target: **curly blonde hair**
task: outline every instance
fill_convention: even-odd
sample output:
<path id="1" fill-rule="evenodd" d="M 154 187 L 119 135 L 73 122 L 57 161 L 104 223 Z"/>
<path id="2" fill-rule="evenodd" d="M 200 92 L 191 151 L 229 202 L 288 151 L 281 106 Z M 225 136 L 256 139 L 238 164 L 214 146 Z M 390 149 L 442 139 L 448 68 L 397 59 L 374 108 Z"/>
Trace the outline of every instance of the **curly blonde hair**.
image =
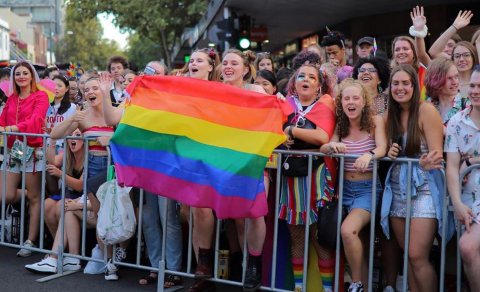
<path id="1" fill-rule="evenodd" d="M 339 138 L 343 138 L 349 135 L 350 126 L 350 122 L 348 118 L 343 110 L 342 104 L 343 92 L 346 88 L 351 87 L 357 87 L 361 89 L 361 95 L 365 101 L 365 105 L 362 112 L 360 123 L 360 129 L 363 131 L 371 132 L 374 127 L 373 116 L 373 112 L 371 106 L 372 102 L 370 97 L 369 97 L 365 88 L 361 82 L 357 80 L 351 78 L 347 78 L 340 83 L 339 88 L 338 94 L 335 100 L 336 110 L 335 108 L 337 123 L 337 133 Z"/>

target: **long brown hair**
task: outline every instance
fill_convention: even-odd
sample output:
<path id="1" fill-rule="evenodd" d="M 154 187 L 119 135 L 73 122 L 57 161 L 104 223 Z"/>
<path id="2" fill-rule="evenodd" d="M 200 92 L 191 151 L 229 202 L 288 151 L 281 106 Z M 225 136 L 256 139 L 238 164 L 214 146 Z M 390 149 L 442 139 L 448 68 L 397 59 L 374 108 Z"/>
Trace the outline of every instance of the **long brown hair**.
<path id="1" fill-rule="evenodd" d="M 36 75 L 34 71 L 35 70 L 32 65 L 28 62 L 24 61 L 21 61 L 16 64 L 12 70 L 12 74 L 13 74 L 11 82 L 13 82 L 13 92 L 18 96 L 20 93 L 20 88 L 15 81 L 15 71 L 20 67 L 25 67 L 30 72 L 32 80 L 31 81 L 31 90 L 30 88 L 31 93 L 38 91 L 38 89 L 36 79 Z"/>
<path id="2" fill-rule="evenodd" d="M 417 73 L 413 66 L 406 64 L 402 64 L 393 68 L 389 82 L 388 101 L 388 113 L 386 127 L 388 141 L 396 142 L 399 137 L 403 135 L 402 130 L 407 133 L 407 138 L 405 150 L 405 155 L 413 157 L 420 153 L 422 138 L 423 135 L 419 126 L 419 110 L 421 102 L 420 99 L 420 93 L 418 77 Z M 407 123 L 407 129 L 402 129 L 401 116 L 402 109 L 399 103 L 393 99 L 392 92 L 392 80 L 395 75 L 402 71 L 409 75 L 413 88 L 412 98 L 409 103 L 409 113 Z"/>
<path id="3" fill-rule="evenodd" d="M 349 135 L 350 127 L 350 122 L 344 111 L 343 112 L 342 101 L 343 96 L 342 94 L 345 89 L 349 87 L 356 87 L 361 89 L 361 95 L 365 103 L 362 113 L 360 121 L 360 130 L 369 132 L 370 133 L 374 127 L 373 116 L 373 112 L 371 108 L 371 100 L 367 93 L 366 89 L 361 82 L 352 78 L 347 78 L 342 81 L 339 86 L 339 91 L 338 95 L 335 100 L 336 107 L 337 131 L 339 138 L 343 138 Z"/>
<path id="4" fill-rule="evenodd" d="M 73 172 L 75 169 L 75 165 L 76 163 L 74 154 L 70 148 L 70 145 L 68 144 L 69 140 L 65 140 L 65 144 L 66 164 L 66 174 L 70 176 L 73 176 Z M 78 142 L 78 141 L 82 141 L 83 142 L 82 146 L 82 150 L 81 148 L 78 153 L 80 153 L 80 159 L 82 159 L 82 165 L 85 163 L 84 162 L 85 157 L 83 156 L 84 148 L 83 150 L 84 144 L 83 140 L 79 139 L 81 140 L 74 140 Z M 83 167 L 82 168 L 77 171 L 83 171 Z M 75 130 L 72 134 L 72 136 L 75 132 Z M 80 138 L 83 136 L 81 134 Z"/>

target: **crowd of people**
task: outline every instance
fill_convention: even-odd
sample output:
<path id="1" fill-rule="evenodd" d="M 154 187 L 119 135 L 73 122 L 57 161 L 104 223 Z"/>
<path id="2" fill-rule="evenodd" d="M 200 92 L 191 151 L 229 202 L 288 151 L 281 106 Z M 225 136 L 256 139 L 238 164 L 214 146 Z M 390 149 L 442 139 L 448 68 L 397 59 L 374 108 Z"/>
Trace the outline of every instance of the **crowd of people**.
<path id="1" fill-rule="evenodd" d="M 424 39 L 428 32 L 423 7 L 416 7 L 411 12 L 412 26 L 408 34 L 396 37 L 392 42 L 391 59 L 377 47 L 374 38 L 366 36 L 358 40 L 356 47 L 357 61 L 348 65 L 344 35 L 337 31 L 328 31 L 319 44 L 312 44 L 294 58 L 291 68 L 276 68 L 276 60 L 271 54 L 229 49 L 221 56 L 211 48 L 194 50 L 189 61 L 183 68 L 170 71 L 161 61 L 150 61 L 142 72 L 131 71 L 127 59 L 117 56 L 109 58 L 106 71 L 83 71 L 75 77 L 67 77 L 58 69 L 48 68 L 42 74 L 55 82 L 55 99 L 50 103 L 46 93 L 38 89 L 40 78 L 32 64 L 26 61 L 17 62 L 10 72 L 10 96 L 4 98 L 0 118 L 0 132 L 49 134 L 49 139 L 9 135 L 7 141 L 8 152 L 4 154 L 2 169 L 6 168 L 6 180 L 1 179 L 0 186 L 7 185 L 3 198 L 7 204 L 18 202 L 22 192 L 17 190 L 24 172 L 29 214 L 28 236 L 17 256 L 30 256 L 38 241 L 41 203 L 45 206 L 45 224 L 53 239 L 53 252 L 39 262 L 24 266 L 30 272 L 57 273 L 57 251 L 64 231 L 64 247 L 72 255 L 80 254 L 81 225 L 87 207 L 87 228 L 95 228 L 100 204 L 95 195 L 99 187 L 107 179 L 108 143 L 124 112 L 129 95 L 125 89 L 139 75 L 172 75 L 222 83 L 245 90 L 266 94 L 265 98 L 276 98 L 290 106 L 292 112 L 283 126 L 286 140 L 279 149 L 321 152 L 324 156 L 313 157 L 310 177 L 306 156 L 286 154 L 276 170 L 265 170 L 264 177 L 266 193 L 275 194 L 276 171 L 281 171 L 279 208 L 268 211 L 288 226 L 290 254 L 295 291 L 303 291 L 305 240 L 311 241 L 318 259 L 318 269 L 324 291 L 334 291 L 335 250 L 318 243 L 323 231 L 315 226 L 321 209 L 337 197 L 339 183 L 343 184 L 343 206 L 347 215 L 341 225 L 341 238 L 352 281 L 347 291 L 357 292 L 367 290 L 368 231 L 364 228 L 371 223 L 372 208 L 378 208 L 384 280 L 383 291 L 394 291 L 406 232 L 410 232 L 408 251 L 408 285 L 410 291 L 437 291 L 437 274 L 430 258 L 433 244 L 445 224 L 448 241 L 454 233 L 453 217 L 442 215 L 445 183 L 463 232 L 459 244 L 467 281 L 471 291 L 480 291 L 480 198 L 480 171 L 474 168 L 462 182 L 458 175 L 471 165 L 480 164 L 480 30 L 476 31 L 471 40 L 461 40 L 456 33 L 468 25 L 473 15 L 471 11 L 460 11 L 456 19 L 427 51 Z M 182 252 L 183 228 L 176 202 L 156 194 L 146 192 L 142 216 L 143 232 L 151 267 L 158 268 L 162 255 L 162 233 L 166 233 L 166 269 L 182 272 Z M 232 220 L 229 235 L 231 263 L 236 257 L 239 271 L 243 252 L 247 254 L 247 264 L 243 284 L 244 291 L 257 291 L 262 284 L 262 258 L 268 226 L 264 217 Z M 208 279 L 213 276 L 215 214 L 212 209 L 192 207 L 193 247 L 196 262 L 195 281 L 188 291 L 213 291 L 216 285 Z M 103 260 L 103 251 L 107 251 L 108 263 L 88 262 L 85 273 L 105 273 L 105 280 L 118 280 L 117 263 L 125 259 L 128 241 L 106 249 L 100 239 L 91 256 Z M 337 181 L 339 164 L 333 153 L 355 154 L 359 158 L 344 158 L 344 181 Z M 80 259 L 65 256 L 62 271 L 82 269 Z M 181 276 L 166 274 L 164 288 L 182 285 Z M 139 281 L 139 286 L 158 282 L 158 273 L 153 270 Z M 388 156 L 393 162 L 379 162 L 379 179 L 373 177 L 374 162 Z M 61 169 L 65 168 L 65 204 L 61 205 Z M 42 171 L 46 168 L 46 201 L 41 201 Z M 396 161 L 398 157 L 417 158 L 411 170 L 405 163 Z M 60 211 L 65 210 L 65 230 L 59 229 Z M 162 230 L 161 218 L 167 218 L 166 230 Z M 406 219 L 411 216 L 410 231 L 406 230 Z M 407 206 L 407 193 L 411 193 L 411 205 Z M 87 188 L 87 198 L 83 197 L 85 179 Z M 81 138 L 64 140 L 68 135 Z M 47 142 L 45 155 L 40 151 Z M 446 182 L 441 170 L 446 168 Z M 310 238 L 304 237 L 308 226 Z M 189 206 L 181 206 L 182 211 L 189 210 Z M 88 142 L 88 155 L 83 149 Z"/>

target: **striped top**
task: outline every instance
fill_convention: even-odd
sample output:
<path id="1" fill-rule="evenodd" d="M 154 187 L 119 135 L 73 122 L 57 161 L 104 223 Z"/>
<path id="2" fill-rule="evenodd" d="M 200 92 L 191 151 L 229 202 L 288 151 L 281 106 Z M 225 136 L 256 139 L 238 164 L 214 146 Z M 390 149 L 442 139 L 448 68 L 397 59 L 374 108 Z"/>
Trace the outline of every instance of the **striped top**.
<path id="1" fill-rule="evenodd" d="M 350 141 L 342 139 L 341 142 L 346 145 L 346 150 L 345 154 L 350 154 L 361 155 L 367 153 L 372 150 L 376 148 L 376 144 L 374 138 L 370 135 L 364 139 L 356 141 Z M 356 158 L 345 158 L 345 162 L 344 169 L 346 171 L 357 171 L 353 166 L 355 162 Z M 374 164 L 370 163 L 366 170 L 367 171 L 373 171 L 373 165 Z"/>
<path id="2" fill-rule="evenodd" d="M 112 136 L 114 131 L 113 127 L 101 126 L 96 126 L 85 129 L 83 132 L 84 138 L 91 137 L 95 137 L 106 136 L 110 137 Z M 106 151 L 106 147 L 101 145 L 100 143 L 95 140 L 90 140 L 88 141 L 89 151 Z"/>

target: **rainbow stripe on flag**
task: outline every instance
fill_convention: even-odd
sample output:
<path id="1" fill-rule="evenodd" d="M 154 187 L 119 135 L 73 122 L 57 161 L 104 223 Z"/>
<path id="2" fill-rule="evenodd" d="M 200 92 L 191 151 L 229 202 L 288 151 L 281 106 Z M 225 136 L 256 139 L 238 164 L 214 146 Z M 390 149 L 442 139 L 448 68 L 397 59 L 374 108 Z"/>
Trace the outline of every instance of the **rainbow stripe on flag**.
<path id="1" fill-rule="evenodd" d="M 274 149 L 286 139 L 281 126 L 286 119 L 286 113 L 276 97 L 243 90 L 219 83 L 182 77 L 142 76 L 135 79 L 128 89 L 132 99 L 126 107 L 124 115 L 111 141 L 111 147 L 119 183 L 142 188 L 153 193 L 177 200 L 190 206 L 212 208 L 219 218 L 236 218 L 264 216 L 267 212 L 266 196 L 263 181 L 263 170 L 269 157 Z"/>
<path id="2" fill-rule="evenodd" d="M 420 64 L 419 63 L 418 77 L 419 81 L 420 93 L 420 98 L 422 101 L 426 101 L 427 97 L 426 92 L 426 87 L 424 83 L 424 81 L 426 73 L 426 68 L 424 65 Z"/>

